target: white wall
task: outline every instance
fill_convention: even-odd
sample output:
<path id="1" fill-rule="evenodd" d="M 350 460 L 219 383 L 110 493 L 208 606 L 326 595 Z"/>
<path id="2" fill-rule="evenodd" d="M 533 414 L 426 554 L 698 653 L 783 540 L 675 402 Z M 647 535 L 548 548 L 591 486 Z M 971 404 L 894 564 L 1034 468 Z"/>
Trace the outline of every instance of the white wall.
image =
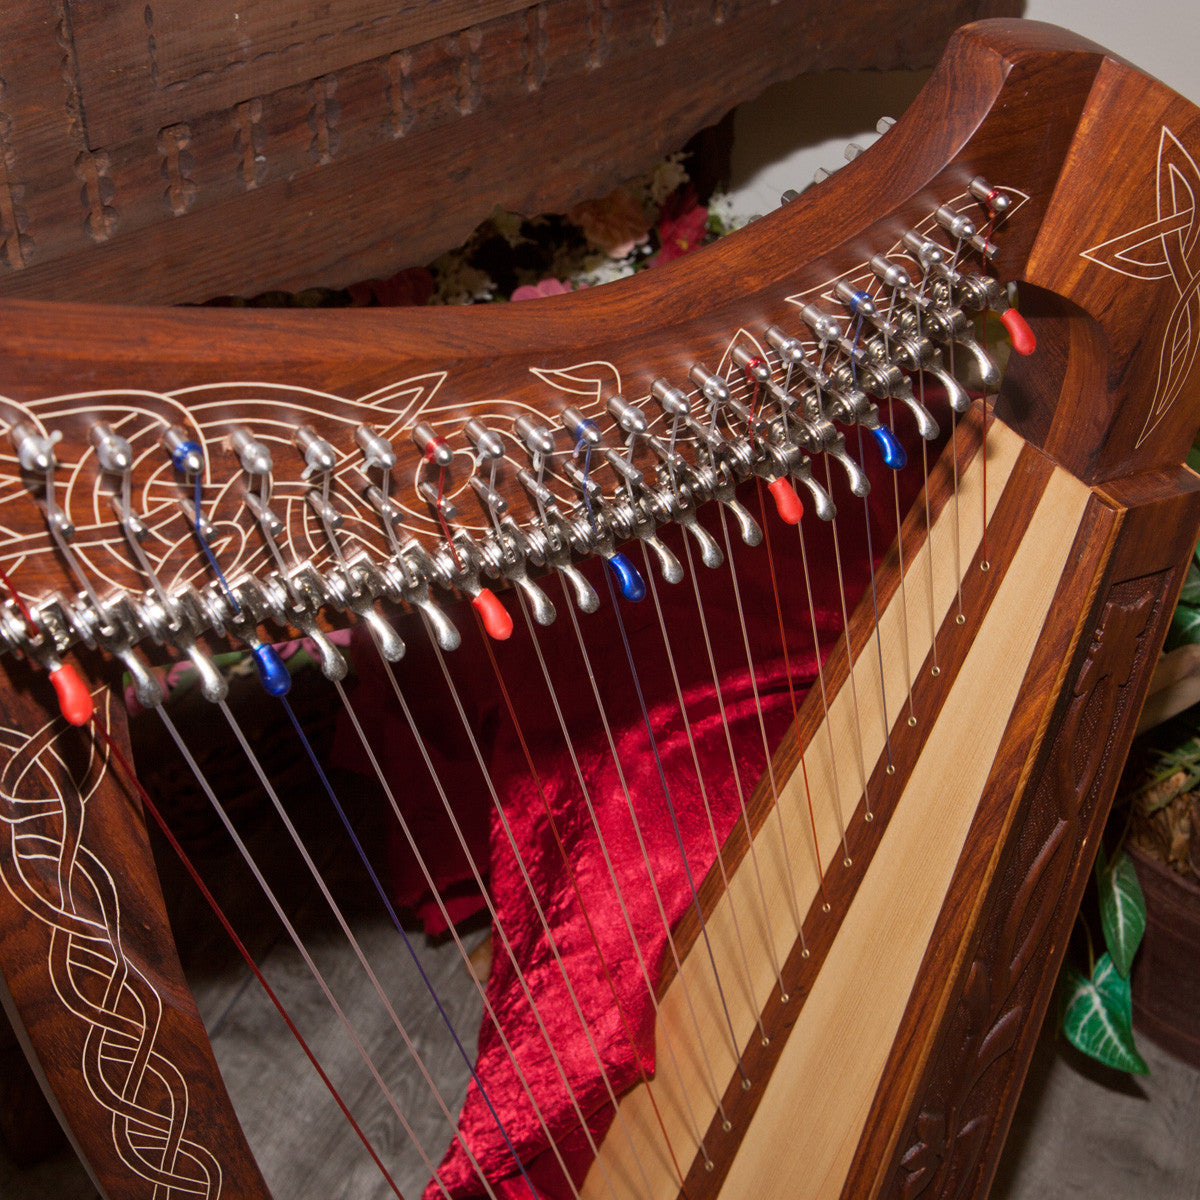
<path id="1" fill-rule="evenodd" d="M 818 167 L 833 169 L 842 164 L 847 141 L 867 145 L 876 137 L 873 126 L 880 115 L 898 116 L 918 91 L 925 75 L 836 72 L 807 77 L 769 89 L 761 98 L 741 107 L 736 117 L 732 167 L 733 211 L 741 217 L 772 210 L 784 189 L 806 187 Z M 1099 42 L 1200 104 L 1200 0 L 1058 0 L 1027 0 L 1025 16 L 1062 25 Z"/>

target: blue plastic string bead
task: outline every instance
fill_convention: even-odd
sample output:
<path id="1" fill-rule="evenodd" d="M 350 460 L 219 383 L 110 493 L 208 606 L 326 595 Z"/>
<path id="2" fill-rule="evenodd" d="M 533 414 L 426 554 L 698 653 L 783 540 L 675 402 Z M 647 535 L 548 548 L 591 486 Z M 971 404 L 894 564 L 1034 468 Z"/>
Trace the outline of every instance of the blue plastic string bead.
<path id="1" fill-rule="evenodd" d="M 881 425 L 869 430 L 880 451 L 883 462 L 888 467 L 894 470 L 899 470 L 905 467 L 907 460 L 907 454 L 891 430 L 887 426 Z"/>
<path id="2" fill-rule="evenodd" d="M 285 697 L 291 687 L 291 677 L 283 661 L 272 645 L 259 644 L 251 647 L 261 684 L 270 695 L 277 697 Z"/>
<path id="3" fill-rule="evenodd" d="M 171 454 L 172 463 L 176 470 L 182 473 L 187 472 L 187 460 L 193 456 L 202 457 L 201 447 L 194 441 L 182 441 L 175 446 Z"/>
<path id="4" fill-rule="evenodd" d="M 642 601 L 646 594 L 646 587 L 644 579 L 634 564 L 622 553 L 617 553 L 606 560 L 624 599 L 634 602 Z"/>

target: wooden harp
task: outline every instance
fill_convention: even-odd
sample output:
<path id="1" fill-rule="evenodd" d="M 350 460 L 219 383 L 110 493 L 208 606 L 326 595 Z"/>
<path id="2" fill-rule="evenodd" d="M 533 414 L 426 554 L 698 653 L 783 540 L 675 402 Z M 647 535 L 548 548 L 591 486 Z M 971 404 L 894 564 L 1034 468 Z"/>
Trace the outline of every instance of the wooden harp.
<path id="1" fill-rule="evenodd" d="M 711 870 L 673 933 L 682 962 L 661 972 L 657 1010 L 685 1062 L 628 1091 L 579 1195 L 962 1196 L 986 1193 L 1200 516 L 1194 477 L 1180 465 L 1197 423 L 1195 362 L 1200 115 L 1191 105 L 1096 46 L 1047 26 L 996 20 L 962 29 L 912 110 L 873 148 L 822 185 L 705 252 L 630 282 L 542 305 L 398 314 L 117 310 L 9 301 L 3 310 L 5 461 L 4 748 L 0 777 L 0 954 L 6 1008 L 82 1158 L 112 1200 L 268 1195 L 231 1108 L 172 945 L 135 783 L 117 764 L 128 751 L 117 676 L 122 663 L 142 685 L 164 642 L 205 665 L 223 636 L 258 648 L 285 629 L 365 622 L 388 652 L 387 604 L 430 609 L 429 581 L 454 584 L 503 626 L 490 578 L 507 576 L 536 601 L 541 573 L 574 567 L 571 538 L 608 557 L 673 514 L 705 550 L 687 495 L 735 507 L 749 476 L 807 482 L 815 510 L 837 430 L 872 420 L 921 380 L 988 366 L 963 307 L 1006 308 L 1012 280 L 1038 350 L 1010 362 L 1000 394 L 975 401 L 875 575 L 873 593 L 858 608 L 720 855 L 730 883 Z M 773 920 L 751 936 L 743 1003 L 725 1030 L 701 1026 L 718 1083 L 706 1086 L 683 1012 L 682 980 L 703 993 L 710 961 L 737 975 L 730 914 L 752 899 L 751 860 L 765 870 Z M 467 421 L 501 433 L 503 460 L 488 489 L 467 485 Z M 81 706 L 72 673 L 96 706 L 75 728 L 58 713 L 46 672 Z M 273 449 L 272 497 L 239 454 L 250 441 Z M 536 441 L 521 415 L 549 437 L 540 486 L 518 481 Z M 248 497 L 283 511 L 275 560 Z M 800 933 L 786 913 L 781 847 L 791 844 Z M 591 471 L 572 449 L 619 450 L 633 431 L 632 454 Z M 364 459 L 363 424 L 391 443 L 397 463 Z M 528 1194 L 511 1165 L 490 1185 L 503 1195 Z M 647 423 L 622 427 L 617 392 Z M 852 518 L 847 487 L 833 496 Z"/>

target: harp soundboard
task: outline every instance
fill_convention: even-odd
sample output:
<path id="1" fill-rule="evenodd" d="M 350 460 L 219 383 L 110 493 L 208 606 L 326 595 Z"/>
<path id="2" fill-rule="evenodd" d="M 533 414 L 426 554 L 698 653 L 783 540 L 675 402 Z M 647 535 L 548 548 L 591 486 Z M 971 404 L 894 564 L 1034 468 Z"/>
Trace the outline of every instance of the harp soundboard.
<path id="1" fill-rule="evenodd" d="M 119 309 L 13 301 L 3 305 L 3 706 L 0 824 L 0 956 L 6 1006 L 81 1156 L 111 1200 L 269 1195 L 233 1112 L 174 948 L 145 827 L 159 810 L 132 774 L 120 680 L 125 671 L 142 706 L 163 711 L 156 665 L 187 658 L 212 703 L 224 703 L 216 650 L 244 647 L 285 722 L 289 676 L 272 642 L 303 633 L 338 692 L 347 664 L 330 631 L 354 626 L 422 746 L 439 742 L 397 666 L 418 651 L 436 666 L 474 649 L 466 672 L 504 679 L 488 644 L 538 657 L 583 653 L 573 685 L 591 711 L 608 795 L 629 804 L 611 861 L 580 769 L 549 775 L 538 747 L 561 736 L 547 691 L 496 718 L 530 734 L 525 774 L 491 776 L 497 851 L 491 884 L 497 962 L 461 1131 L 430 1147 L 431 1196 L 957 1196 L 986 1193 L 1200 516 L 1195 479 L 1181 464 L 1198 420 L 1195 373 L 1200 116 L 1192 105 L 1095 46 L 1049 26 L 996 20 L 962 29 L 910 113 L 839 174 L 712 248 L 628 282 L 543 303 L 465 311 L 251 312 Z M 681 747 L 682 734 L 727 742 L 732 766 L 707 811 L 687 800 L 705 772 Z M 842 575 L 842 548 L 862 542 L 858 583 L 813 599 L 812 578 Z M 978 314 L 996 313 L 1015 349 L 1003 380 Z M 662 617 L 661 598 L 693 587 L 699 604 L 685 627 Z M 583 892 L 603 895 L 603 919 L 570 925 Z M 735 705 L 723 656 L 746 645 Z M 658 892 L 659 928 L 625 897 Z M 578 1020 L 582 1034 L 559 1050 L 547 1032 Z M 314 760 L 314 803 L 337 799 Z M 405 778 L 379 780 L 401 816 Z M 384 1196 L 397 1190 L 368 1128 Z M 702 599 L 716 577 L 729 580 L 721 606 Z M 478 748 L 468 707 L 448 708 Z M 647 637 L 670 670 L 643 665 Z"/>

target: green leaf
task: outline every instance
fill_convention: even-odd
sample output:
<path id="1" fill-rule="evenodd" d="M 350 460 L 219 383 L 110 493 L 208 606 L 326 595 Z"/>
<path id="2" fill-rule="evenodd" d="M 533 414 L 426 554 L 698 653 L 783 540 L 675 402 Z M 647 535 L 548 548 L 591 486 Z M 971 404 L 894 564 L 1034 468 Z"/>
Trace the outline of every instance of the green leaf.
<path id="1" fill-rule="evenodd" d="M 1135 1074 L 1147 1074 L 1149 1069 L 1133 1042 L 1131 1023 L 1132 1005 L 1128 980 L 1120 977 L 1107 953 L 1097 961 L 1093 980 L 1069 965 L 1064 974 L 1064 1006 L 1063 1031 L 1070 1042 L 1084 1053 L 1106 1065 Z"/>
<path id="2" fill-rule="evenodd" d="M 1169 643 L 1171 647 L 1200 642 L 1200 609 L 1181 603 L 1174 611 L 1168 633 Z"/>
<path id="3" fill-rule="evenodd" d="M 1194 607 L 1200 604 L 1200 565 L 1193 559 L 1189 564 L 1179 599 L 1179 603 L 1185 604 Z"/>
<path id="4" fill-rule="evenodd" d="M 1133 861 L 1123 849 L 1097 876 L 1101 921 L 1105 940 L 1113 966 L 1122 978 L 1128 979 L 1134 955 L 1140 943 L 1146 927 L 1146 906 Z"/>

